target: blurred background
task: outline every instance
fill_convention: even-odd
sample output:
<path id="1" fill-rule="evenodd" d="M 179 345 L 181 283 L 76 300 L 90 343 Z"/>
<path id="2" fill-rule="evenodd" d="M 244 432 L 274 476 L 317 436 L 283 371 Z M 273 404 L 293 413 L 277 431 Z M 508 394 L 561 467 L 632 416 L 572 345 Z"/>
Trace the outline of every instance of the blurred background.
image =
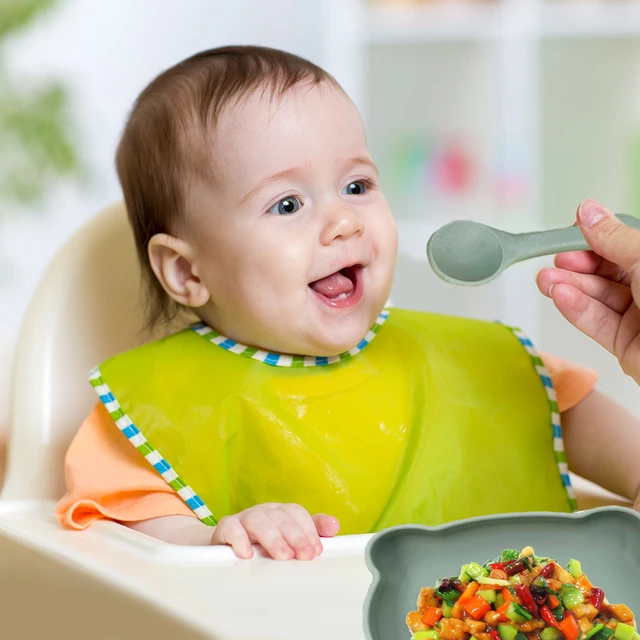
<path id="1" fill-rule="evenodd" d="M 471 218 L 517 232 L 570 225 L 583 197 L 596 197 L 615 211 L 640 214 L 640 0 L 63 0 L 0 0 L 0 435 L 6 422 L 11 359 L 28 301 L 53 256 L 82 224 L 121 196 L 113 165 L 114 150 L 131 104 L 143 87 L 159 72 L 199 50 L 232 43 L 251 43 L 286 49 L 315 61 L 335 75 L 362 110 L 373 154 L 400 230 L 400 257 L 393 299 L 395 305 L 509 322 L 525 329 L 541 348 L 601 370 L 601 388 L 640 413 L 640 390 L 620 372 L 614 359 L 570 327 L 537 291 L 533 280 L 536 270 L 552 260 L 540 260 L 516 266 L 492 285 L 464 290 L 439 282 L 427 266 L 424 244 L 437 227 L 455 218 Z"/>

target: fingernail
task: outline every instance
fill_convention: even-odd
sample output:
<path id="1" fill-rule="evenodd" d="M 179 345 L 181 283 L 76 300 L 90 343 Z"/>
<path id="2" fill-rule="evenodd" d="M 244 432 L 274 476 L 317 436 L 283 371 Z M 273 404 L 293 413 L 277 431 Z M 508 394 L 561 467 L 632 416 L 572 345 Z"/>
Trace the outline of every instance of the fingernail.
<path id="1" fill-rule="evenodd" d="M 598 201 L 592 199 L 588 199 L 583 201 L 579 208 L 578 213 L 580 220 L 585 226 L 589 227 L 595 224 L 606 216 L 604 208 Z"/>
<path id="2" fill-rule="evenodd" d="M 557 285 L 553 284 L 551 285 L 550 285 L 548 293 L 550 298 L 551 296 L 552 298 L 552 294 L 553 288 Z"/>
<path id="3" fill-rule="evenodd" d="M 306 558 L 310 559 L 314 557 L 315 557 L 316 553 L 312 546 L 306 546 L 301 550 L 300 555 L 302 559 Z"/>

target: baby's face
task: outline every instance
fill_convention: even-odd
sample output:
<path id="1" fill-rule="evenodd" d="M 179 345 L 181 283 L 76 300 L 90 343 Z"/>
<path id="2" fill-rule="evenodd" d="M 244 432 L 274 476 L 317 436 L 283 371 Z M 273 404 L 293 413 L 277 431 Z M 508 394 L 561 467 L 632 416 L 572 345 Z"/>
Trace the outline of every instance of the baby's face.
<path id="1" fill-rule="evenodd" d="M 211 295 L 210 302 L 198 310 L 203 320 L 221 333 L 241 343 L 283 353 L 330 356 L 352 348 L 365 336 L 390 294 L 397 244 L 397 231 L 387 203 L 377 183 L 377 172 L 368 152 L 362 122 L 355 107 L 344 94 L 326 82 L 314 87 L 299 86 L 279 100 L 255 95 L 222 116 L 214 135 L 216 185 L 194 184 L 189 193 L 189 242 L 194 249 L 194 270 Z"/>

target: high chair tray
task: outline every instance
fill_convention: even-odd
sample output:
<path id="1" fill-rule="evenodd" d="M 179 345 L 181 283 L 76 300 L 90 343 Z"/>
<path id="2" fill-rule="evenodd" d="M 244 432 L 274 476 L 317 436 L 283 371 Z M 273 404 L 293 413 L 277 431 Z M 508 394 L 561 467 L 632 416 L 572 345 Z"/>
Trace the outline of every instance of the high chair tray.
<path id="1" fill-rule="evenodd" d="M 43 501 L 18 501 L 0 500 L 0 594 L 2 605 L 0 638 L 22 639 L 63 637 L 67 640 L 176 640 L 257 640 L 364 640 L 363 607 L 372 576 L 365 563 L 365 548 L 372 535 L 346 536 L 324 541 L 324 554 L 310 562 L 278 562 L 259 556 L 249 561 L 236 559 L 228 547 L 186 547 L 162 543 L 115 523 L 97 522 L 85 531 L 62 530 L 55 517 L 55 502 Z M 582 508 L 625 501 L 581 480 L 576 488 Z M 407 637 L 406 627 L 399 635 L 384 640 Z M 541 554 L 554 551 L 540 548 Z"/>
<path id="2" fill-rule="evenodd" d="M 228 547 L 187 547 L 162 543 L 112 522 L 97 522 L 85 531 L 63 531 L 54 516 L 54 502 L 0 502 L 0 592 L 3 602 L 0 637 L 15 638 L 58 637 L 98 640 L 159 639 L 290 640 L 363 639 L 362 608 L 371 577 L 364 560 L 364 549 L 370 535 L 340 537 L 324 541 L 323 555 L 309 562 L 278 562 L 259 556 L 249 561 L 236 559 Z M 18 574 L 20 587 L 15 589 Z"/>

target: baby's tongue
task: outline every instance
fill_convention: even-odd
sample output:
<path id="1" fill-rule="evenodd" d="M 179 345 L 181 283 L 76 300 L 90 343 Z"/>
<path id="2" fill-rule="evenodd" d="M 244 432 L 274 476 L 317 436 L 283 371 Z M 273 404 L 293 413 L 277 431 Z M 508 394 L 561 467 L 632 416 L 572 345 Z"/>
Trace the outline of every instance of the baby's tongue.
<path id="1" fill-rule="evenodd" d="M 310 286 L 313 290 L 328 298 L 334 298 L 342 294 L 347 294 L 353 291 L 354 285 L 351 280 L 340 272 L 336 272 L 336 273 L 311 283 Z"/>

